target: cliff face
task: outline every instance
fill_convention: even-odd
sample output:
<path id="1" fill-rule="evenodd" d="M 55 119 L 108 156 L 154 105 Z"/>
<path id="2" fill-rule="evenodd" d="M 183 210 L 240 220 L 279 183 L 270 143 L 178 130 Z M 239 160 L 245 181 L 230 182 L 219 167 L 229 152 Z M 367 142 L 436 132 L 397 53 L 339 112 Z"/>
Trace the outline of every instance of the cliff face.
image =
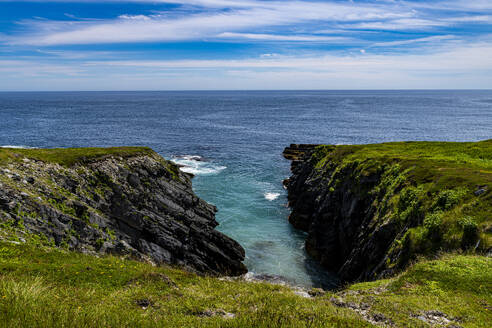
<path id="1" fill-rule="evenodd" d="M 103 253 L 126 254 L 132 257 L 151 261 L 157 264 L 165 263 L 182 266 L 200 273 L 239 275 L 247 271 L 242 263 L 245 254 L 243 248 L 235 241 L 214 229 L 218 224 L 215 219 L 216 208 L 197 197 L 192 191 L 191 176 L 180 171 L 177 166 L 146 148 L 28 150 L 0 149 L 0 238 L 22 241 L 28 238 L 70 249 L 93 253 Z"/>
<path id="2" fill-rule="evenodd" d="M 492 239 L 492 194 L 487 190 L 492 184 L 492 141 L 478 143 L 395 143 L 376 145 L 341 146 L 292 145 L 284 150 L 284 156 L 292 161 L 292 176 L 284 182 L 289 194 L 289 204 L 292 210 L 289 220 L 294 226 L 307 232 L 306 251 L 328 269 L 338 272 L 344 281 L 371 280 L 391 275 L 400 270 L 419 255 L 430 255 L 440 251 L 464 250 L 489 252 Z"/>

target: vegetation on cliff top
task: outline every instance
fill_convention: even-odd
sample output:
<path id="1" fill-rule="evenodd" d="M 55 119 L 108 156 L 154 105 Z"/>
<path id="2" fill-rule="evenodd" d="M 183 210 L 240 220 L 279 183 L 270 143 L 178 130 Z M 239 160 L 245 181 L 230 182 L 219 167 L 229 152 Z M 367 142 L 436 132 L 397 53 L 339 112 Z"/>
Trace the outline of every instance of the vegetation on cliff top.
<path id="1" fill-rule="evenodd" d="M 387 254 L 387 267 L 402 266 L 419 254 L 428 255 L 441 251 L 463 250 L 489 252 L 492 244 L 492 167 L 492 139 L 481 142 L 404 142 L 362 145 L 318 146 L 311 159 L 315 168 L 321 174 L 331 171 L 330 190 L 334 190 L 344 182 L 339 179 L 340 172 L 351 172 L 351 181 L 362 181 L 368 177 L 377 177 L 377 186 L 359 184 L 354 187 L 360 195 L 370 195 L 373 199 L 373 206 L 376 210 L 371 224 L 381 224 L 391 222 L 400 226 L 405 233 L 395 240 Z"/>
<path id="2" fill-rule="evenodd" d="M 297 295 L 292 289 L 283 286 L 199 276 L 169 267 L 156 267 L 149 264 L 111 256 L 96 257 L 37 245 L 0 242 L 0 322 L 3 327 L 188 327 L 367 327 L 373 324 L 401 327 L 425 327 L 438 323 L 444 326 L 453 324 L 465 327 L 486 327 L 492 318 L 492 259 L 483 257 L 449 255 L 440 260 L 420 262 L 399 276 L 391 279 L 353 285 L 336 293 L 314 291 L 314 297 L 308 298 Z"/>
<path id="3" fill-rule="evenodd" d="M 145 155 L 154 153 L 153 150 L 147 147 L 121 147 L 99 148 L 65 148 L 43 149 L 29 149 L 7 148 L 0 148 L 0 164 L 4 164 L 8 162 L 18 161 L 24 158 L 28 158 L 45 162 L 56 163 L 65 166 L 71 166 L 75 164 L 99 159 L 110 156 L 118 156 L 123 158 L 140 155 Z"/>
<path id="4" fill-rule="evenodd" d="M 453 163 L 453 165 L 465 166 L 469 168 L 485 168 L 492 169 L 492 139 L 479 142 L 421 142 L 417 141 L 384 143 L 361 145 L 341 145 L 335 146 L 331 145 L 319 146 L 317 149 L 317 156 L 321 160 L 320 164 L 329 159 L 338 158 L 347 161 L 366 159 L 384 159 L 388 161 L 393 160 L 428 160 L 446 163 Z M 323 156 L 331 153 L 333 156 L 328 157 Z M 332 153 L 335 149 L 336 153 Z"/>

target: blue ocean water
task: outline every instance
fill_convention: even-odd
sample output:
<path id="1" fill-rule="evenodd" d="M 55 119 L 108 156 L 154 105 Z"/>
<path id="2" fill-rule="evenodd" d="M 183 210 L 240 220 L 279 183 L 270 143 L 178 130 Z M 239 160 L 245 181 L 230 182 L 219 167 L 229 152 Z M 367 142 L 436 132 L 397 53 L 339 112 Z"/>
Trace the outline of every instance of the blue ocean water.
<path id="1" fill-rule="evenodd" d="M 220 223 L 219 229 L 239 241 L 247 251 L 246 264 L 251 272 L 281 275 L 293 283 L 308 286 L 318 286 L 322 282 L 334 282 L 334 278 L 322 270 L 306 256 L 303 246 L 304 234 L 292 228 L 287 220 L 286 194 L 282 186 L 282 180 L 290 175 L 290 163 L 282 158 L 283 148 L 291 143 L 316 143 L 345 144 L 408 140 L 431 140 L 474 141 L 492 138 L 492 91 L 254 91 L 248 92 L 106 92 L 0 93 L 0 146 L 51 147 L 113 146 L 134 145 L 149 146 L 167 158 L 188 166 L 185 170 L 196 174 L 193 188 L 203 198 L 219 208 L 217 218 Z"/>

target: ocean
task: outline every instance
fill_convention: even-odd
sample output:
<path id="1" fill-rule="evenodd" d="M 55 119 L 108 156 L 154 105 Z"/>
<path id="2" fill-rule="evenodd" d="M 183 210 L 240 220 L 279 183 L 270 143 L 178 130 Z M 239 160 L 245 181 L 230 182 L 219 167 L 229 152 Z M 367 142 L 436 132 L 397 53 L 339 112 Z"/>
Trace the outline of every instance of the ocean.
<path id="1" fill-rule="evenodd" d="M 187 166 L 183 169 L 194 174 L 194 189 L 199 196 L 218 207 L 217 219 L 220 224 L 218 229 L 240 242 L 246 250 L 246 264 L 251 273 L 277 275 L 296 285 L 329 287 L 336 284 L 336 276 L 323 270 L 306 255 L 304 248 L 304 233 L 295 230 L 288 223 L 289 210 L 282 180 L 290 175 L 290 163 L 282 157 L 282 150 L 291 143 L 353 144 L 411 140 L 474 141 L 492 138 L 492 91 L 267 91 L 189 92 L 35 92 L 0 93 L 0 146 L 33 147 L 64 147 L 149 146 L 166 158 Z"/>

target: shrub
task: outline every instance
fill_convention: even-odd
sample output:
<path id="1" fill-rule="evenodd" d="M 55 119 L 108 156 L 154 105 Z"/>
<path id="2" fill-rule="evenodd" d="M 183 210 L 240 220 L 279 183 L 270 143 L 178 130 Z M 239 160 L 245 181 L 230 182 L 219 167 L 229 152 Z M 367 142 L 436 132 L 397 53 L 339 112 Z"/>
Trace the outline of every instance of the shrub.
<path id="1" fill-rule="evenodd" d="M 467 249 L 475 245 L 478 240 L 479 236 L 478 226 L 477 224 L 472 217 L 464 217 L 458 221 L 458 224 L 462 227 L 463 231 L 463 233 L 461 241 L 461 246 L 463 249 Z"/>
<path id="2" fill-rule="evenodd" d="M 411 221 L 412 222 L 421 222 L 423 216 L 422 203 L 422 199 L 424 192 L 422 187 L 417 188 L 413 187 L 409 187 L 402 190 L 398 202 L 398 215 L 399 219 L 403 222 Z"/>
<path id="3" fill-rule="evenodd" d="M 442 235 L 442 212 L 436 212 L 426 216 L 424 220 L 424 226 L 426 230 L 427 234 L 427 235 L 431 240 L 436 241 L 440 240 L 440 239 Z"/>
<path id="4" fill-rule="evenodd" d="M 443 210 L 445 211 L 451 209 L 457 205 L 458 205 L 461 200 L 467 192 L 467 190 L 463 188 L 452 190 L 444 190 L 439 193 L 436 200 L 433 205 L 434 210 Z"/>

